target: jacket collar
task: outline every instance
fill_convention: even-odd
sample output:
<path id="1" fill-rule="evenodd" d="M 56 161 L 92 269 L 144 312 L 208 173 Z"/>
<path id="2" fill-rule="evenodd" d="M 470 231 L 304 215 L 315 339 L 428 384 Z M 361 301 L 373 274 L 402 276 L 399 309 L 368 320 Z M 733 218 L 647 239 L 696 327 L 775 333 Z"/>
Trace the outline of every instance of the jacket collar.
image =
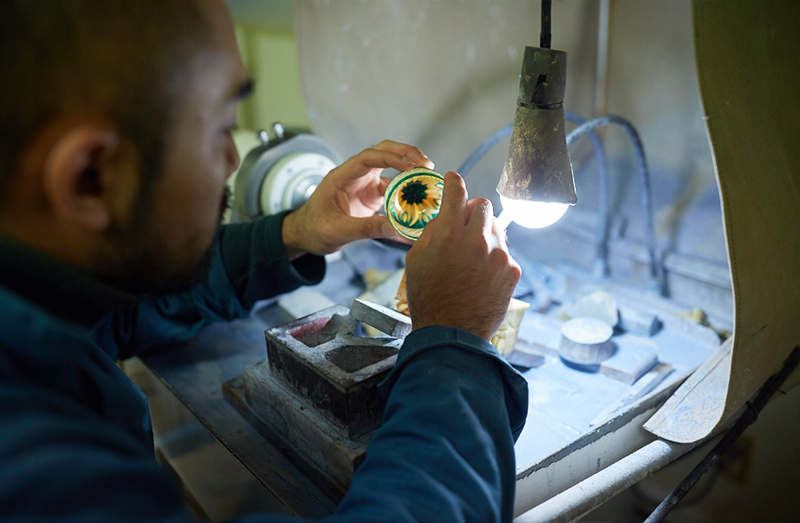
<path id="1" fill-rule="evenodd" d="M 108 285 L 77 268 L 0 234 L 0 283 L 15 293 L 62 319 L 90 328 L 104 315 L 120 307 L 137 302 L 136 297 Z"/>

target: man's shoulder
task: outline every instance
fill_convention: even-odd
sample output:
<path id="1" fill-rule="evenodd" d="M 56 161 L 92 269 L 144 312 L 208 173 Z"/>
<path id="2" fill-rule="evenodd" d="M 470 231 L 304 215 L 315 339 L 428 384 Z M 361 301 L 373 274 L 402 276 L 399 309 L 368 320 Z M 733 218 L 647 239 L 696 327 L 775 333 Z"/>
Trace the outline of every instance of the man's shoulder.
<path id="1" fill-rule="evenodd" d="M 69 358 L 68 348 L 91 344 L 89 330 L 78 325 L 59 319 L 33 303 L 0 285 L 0 353 L 7 355 L 14 353 L 16 359 L 33 360 L 43 362 L 65 360 Z"/>

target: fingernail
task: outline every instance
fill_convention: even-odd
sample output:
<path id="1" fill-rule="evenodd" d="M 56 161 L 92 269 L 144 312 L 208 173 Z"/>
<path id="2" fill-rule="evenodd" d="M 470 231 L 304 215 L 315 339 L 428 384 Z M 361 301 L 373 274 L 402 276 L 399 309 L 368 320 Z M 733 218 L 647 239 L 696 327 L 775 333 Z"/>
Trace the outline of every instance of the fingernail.
<path id="1" fill-rule="evenodd" d="M 383 225 L 382 223 L 382 231 L 383 237 L 390 237 L 394 235 L 395 231 L 393 227 L 388 223 L 384 223 Z"/>
<path id="2" fill-rule="evenodd" d="M 405 157 L 402 157 L 402 160 L 407 163 L 412 165 L 416 165 L 416 163 Z"/>

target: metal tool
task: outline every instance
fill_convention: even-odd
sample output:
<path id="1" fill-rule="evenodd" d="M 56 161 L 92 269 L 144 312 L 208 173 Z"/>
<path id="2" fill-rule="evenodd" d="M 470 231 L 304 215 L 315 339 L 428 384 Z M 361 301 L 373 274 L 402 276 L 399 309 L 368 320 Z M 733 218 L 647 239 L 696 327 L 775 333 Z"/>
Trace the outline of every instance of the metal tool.
<path id="1" fill-rule="evenodd" d="M 342 162 L 342 157 L 331 144 L 320 138 L 310 134 L 286 131 L 281 124 L 275 123 L 273 127 L 273 136 L 262 130 L 257 133 L 262 143 L 247 154 L 236 176 L 231 221 L 248 222 L 262 216 L 275 214 L 285 210 L 296 209 L 307 200 L 327 173 Z"/>

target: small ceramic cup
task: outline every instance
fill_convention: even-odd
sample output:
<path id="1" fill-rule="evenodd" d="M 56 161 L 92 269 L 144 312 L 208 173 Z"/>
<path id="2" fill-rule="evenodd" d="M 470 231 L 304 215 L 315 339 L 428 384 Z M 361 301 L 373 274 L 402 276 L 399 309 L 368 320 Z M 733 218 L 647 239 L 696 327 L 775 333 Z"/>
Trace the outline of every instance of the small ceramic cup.
<path id="1" fill-rule="evenodd" d="M 418 239 L 425 225 L 437 215 L 440 208 L 444 183 L 443 176 L 432 170 L 422 167 L 419 167 L 400 172 L 392 179 L 386 189 L 384 197 L 384 208 L 390 223 L 395 230 L 404 237 L 413 240 Z"/>

